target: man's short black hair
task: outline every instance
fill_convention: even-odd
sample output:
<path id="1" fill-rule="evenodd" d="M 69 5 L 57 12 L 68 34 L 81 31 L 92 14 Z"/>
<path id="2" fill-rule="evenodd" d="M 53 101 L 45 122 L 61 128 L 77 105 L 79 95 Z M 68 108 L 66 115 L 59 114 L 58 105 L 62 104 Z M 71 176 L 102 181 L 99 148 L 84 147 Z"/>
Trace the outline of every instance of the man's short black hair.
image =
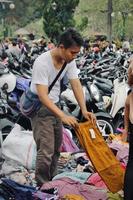
<path id="1" fill-rule="evenodd" d="M 73 46 L 77 46 L 81 47 L 83 44 L 83 39 L 81 35 L 73 28 L 68 28 L 67 30 L 62 33 L 59 40 L 58 45 L 63 44 L 66 49 Z"/>

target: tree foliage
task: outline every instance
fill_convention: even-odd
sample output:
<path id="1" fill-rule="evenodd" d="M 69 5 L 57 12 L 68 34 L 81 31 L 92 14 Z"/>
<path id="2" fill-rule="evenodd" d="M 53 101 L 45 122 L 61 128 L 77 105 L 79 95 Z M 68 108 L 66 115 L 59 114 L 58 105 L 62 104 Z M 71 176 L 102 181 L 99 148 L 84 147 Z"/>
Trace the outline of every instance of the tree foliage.
<path id="1" fill-rule="evenodd" d="M 107 10 L 107 5 L 106 1 L 108 0 L 99 0 L 101 1 L 93 0 L 94 1 L 88 0 L 81 0 L 78 7 L 77 8 L 75 14 L 75 19 L 77 28 L 82 31 L 83 35 L 85 36 L 89 35 L 90 32 L 103 32 L 105 31 L 105 27 L 106 19 L 105 20 L 106 14 L 104 13 L 101 12 Z M 88 21 L 84 27 L 84 29 L 81 28 L 84 21 L 84 18 L 89 19 L 85 21 L 87 22 Z"/>
<path id="2" fill-rule="evenodd" d="M 76 10 L 75 17 L 76 25 L 78 28 L 83 25 L 82 24 L 82 18 L 87 17 L 88 19 L 88 23 L 85 28 L 81 31 L 86 37 L 91 32 L 107 33 L 107 23 L 108 8 L 107 3 L 108 5 L 108 0 L 99 0 L 101 1 L 95 0 L 80 0 L 80 2 Z M 123 36 L 127 36 L 129 38 L 133 38 L 133 28 L 132 30 L 133 22 L 133 0 L 112 0 L 113 6 L 113 11 L 114 17 L 112 14 L 112 28 L 113 38 L 118 38 L 122 39 Z"/>
<path id="3" fill-rule="evenodd" d="M 88 17 L 84 16 L 86 17 L 82 17 L 81 20 L 81 22 L 78 26 L 77 24 L 77 28 L 81 31 L 83 31 L 86 27 L 88 23 Z"/>
<path id="4" fill-rule="evenodd" d="M 34 20 L 41 17 L 42 15 L 41 4 L 37 4 L 39 3 L 39 0 L 38 1 L 34 0 L 25 0 L 17 1 L 19 0 L 14 0 L 13 2 L 15 6 L 15 7 L 12 11 L 10 8 L 10 3 L 3 3 L 5 8 L 2 11 L 3 16 L 7 22 L 8 24 L 8 20 L 10 20 L 11 15 L 14 19 L 13 21 L 18 27 L 22 27 Z"/>
<path id="5" fill-rule="evenodd" d="M 9 26 L 15 24 L 16 28 L 23 27 L 31 22 L 37 21 L 39 18 L 43 17 L 44 32 L 52 39 L 56 40 L 59 34 L 66 28 L 72 26 L 76 26 L 83 35 L 87 35 L 91 32 L 98 32 L 107 33 L 107 21 L 108 7 L 107 9 L 108 0 L 66 0 L 23 0 L 19 1 L 17 0 L 13 0 L 16 9 L 10 10 L 9 3 L 5 3 L 5 8 L 0 7 L 0 18 L 5 20 L 6 25 Z M 125 35 L 132 39 L 133 35 L 133 0 L 112 0 L 113 6 L 113 11 L 114 15 L 112 18 L 112 22 L 113 26 L 112 27 L 113 37 L 117 37 L 121 38 Z M 56 9 L 52 6 L 55 1 L 56 5 Z"/>
<path id="6" fill-rule="evenodd" d="M 43 21 L 44 26 L 44 30 L 47 35 L 53 40 L 57 40 L 60 33 L 68 27 L 76 25 L 75 24 L 75 22 L 73 18 L 74 14 L 75 7 L 78 5 L 79 1 L 80 0 L 76 0 L 70 1 L 72 0 L 66 0 L 54 1 L 56 7 L 53 7 L 53 1 L 44 0 L 44 8 L 43 13 L 44 23 Z"/>
<path id="7" fill-rule="evenodd" d="M 133 30 L 131 26 L 131 20 L 133 23 L 133 2 L 132 4 L 131 0 L 123 0 L 125 1 L 121 0 L 117 1 L 118 0 L 113 0 L 113 6 L 114 18 L 113 23 L 114 21 L 113 26 L 114 24 L 113 28 L 114 34 L 115 35 L 121 39 L 124 39 L 126 35 L 127 36 L 130 38 L 133 37 Z M 130 30 L 132 29 L 132 31 Z"/>

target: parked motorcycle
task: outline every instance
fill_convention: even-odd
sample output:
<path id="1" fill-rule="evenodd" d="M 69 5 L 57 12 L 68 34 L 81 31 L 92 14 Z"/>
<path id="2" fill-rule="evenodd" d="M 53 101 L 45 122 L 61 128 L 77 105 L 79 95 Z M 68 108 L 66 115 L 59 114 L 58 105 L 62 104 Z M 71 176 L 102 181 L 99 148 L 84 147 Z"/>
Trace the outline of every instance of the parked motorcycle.
<path id="1" fill-rule="evenodd" d="M 102 133 L 103 137 L 105 137 L 106 138 L 109 134 L 114 132 L 114 127 L 112 122 L 113 120 L 112 116 L 108 113 L 106 111 L 104 107 L 104 102 L 102 101 L 102 97 L 96 85 L 92 82 L 87 79 L 82 79 L 83 88 L 86 101 L 87 110 L 91 112 L 95 113 L 96 117 L 97 117 L 97 121 Z M 80 121 L 84 120 L 77 102 L 74 96 L 73 91 L 69 88 L 68 88 L 63 92 L 61 94 L 61 99 L 62 97 L 61 104 L 62 110 L 68 114 L 70 114 L 74 116 Z"/>

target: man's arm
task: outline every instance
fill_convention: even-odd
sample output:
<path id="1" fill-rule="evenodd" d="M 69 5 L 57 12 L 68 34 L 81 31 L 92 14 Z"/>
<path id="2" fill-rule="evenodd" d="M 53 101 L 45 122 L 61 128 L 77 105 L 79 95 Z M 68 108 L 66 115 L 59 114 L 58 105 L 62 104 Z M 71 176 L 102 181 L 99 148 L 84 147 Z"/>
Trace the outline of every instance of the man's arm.
<path id="1" fill-rule="evenodd" d="M 126 131 L 127 132 L 128 132 L 129 120 L 129 98 L 131 97 L 128 96 L 125 104 L 124 117 L 124 127 Z"/>
<path id="2" fill-rule="evenodd" d="M 122 133 L 122 141 L 127 141 L 128 130 L 129 124 L 129 95 L 126 100 L 124 112 L 124 129 Z"/>
<path id="3" fill-rule="evenodd" d="M 94 114 L 90 112 L 87 111 L 85 100 L 83 92 L 82 86 L 79 80 L 80 79 L 71 79 L 70 82 L 71 85 L 76 99 L 81 109 L 83 116 L 88 120 L 90 120 L 95 121 L 96 119 Z"/>
<path id="4" fill-rule="evenodd" d="M 64 113 L 54 104 L 52 100 L 49 99 L 48 94 L 48 86 L 40 85 L 41 84 L 36 84 L 36 85 L 38 96 L 43 105 L 44 105 L 52 112 L 61 119 L 64 124 L 67 124 L 71 126 L 75 126 L 77 125 L 77 121 L 74 117 L 70 116 L 68 116 Z"/>

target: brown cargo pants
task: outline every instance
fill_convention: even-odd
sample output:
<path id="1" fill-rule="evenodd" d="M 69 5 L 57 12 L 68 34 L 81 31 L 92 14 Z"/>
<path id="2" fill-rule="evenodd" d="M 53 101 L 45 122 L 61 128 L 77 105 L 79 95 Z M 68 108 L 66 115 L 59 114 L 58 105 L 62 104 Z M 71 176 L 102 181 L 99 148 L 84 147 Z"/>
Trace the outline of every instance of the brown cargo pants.
<path id="1" fill-rule="evenodd" d="M 41 185 L 46 182 L 49 181 L 56 175 L 57 171 L 57 164 L 60 153 L 59 149 L 60 149 L 61 144 L 62 140 L 62 125 L 61 120 L 45 107 L 43 105 L 41 108 L 34 118 L 31 120 L 32 124 L 33 135 L 37 146 L 37 156 L 36 161 L 35 178 L 37 182 L 38 185 Z"/>

